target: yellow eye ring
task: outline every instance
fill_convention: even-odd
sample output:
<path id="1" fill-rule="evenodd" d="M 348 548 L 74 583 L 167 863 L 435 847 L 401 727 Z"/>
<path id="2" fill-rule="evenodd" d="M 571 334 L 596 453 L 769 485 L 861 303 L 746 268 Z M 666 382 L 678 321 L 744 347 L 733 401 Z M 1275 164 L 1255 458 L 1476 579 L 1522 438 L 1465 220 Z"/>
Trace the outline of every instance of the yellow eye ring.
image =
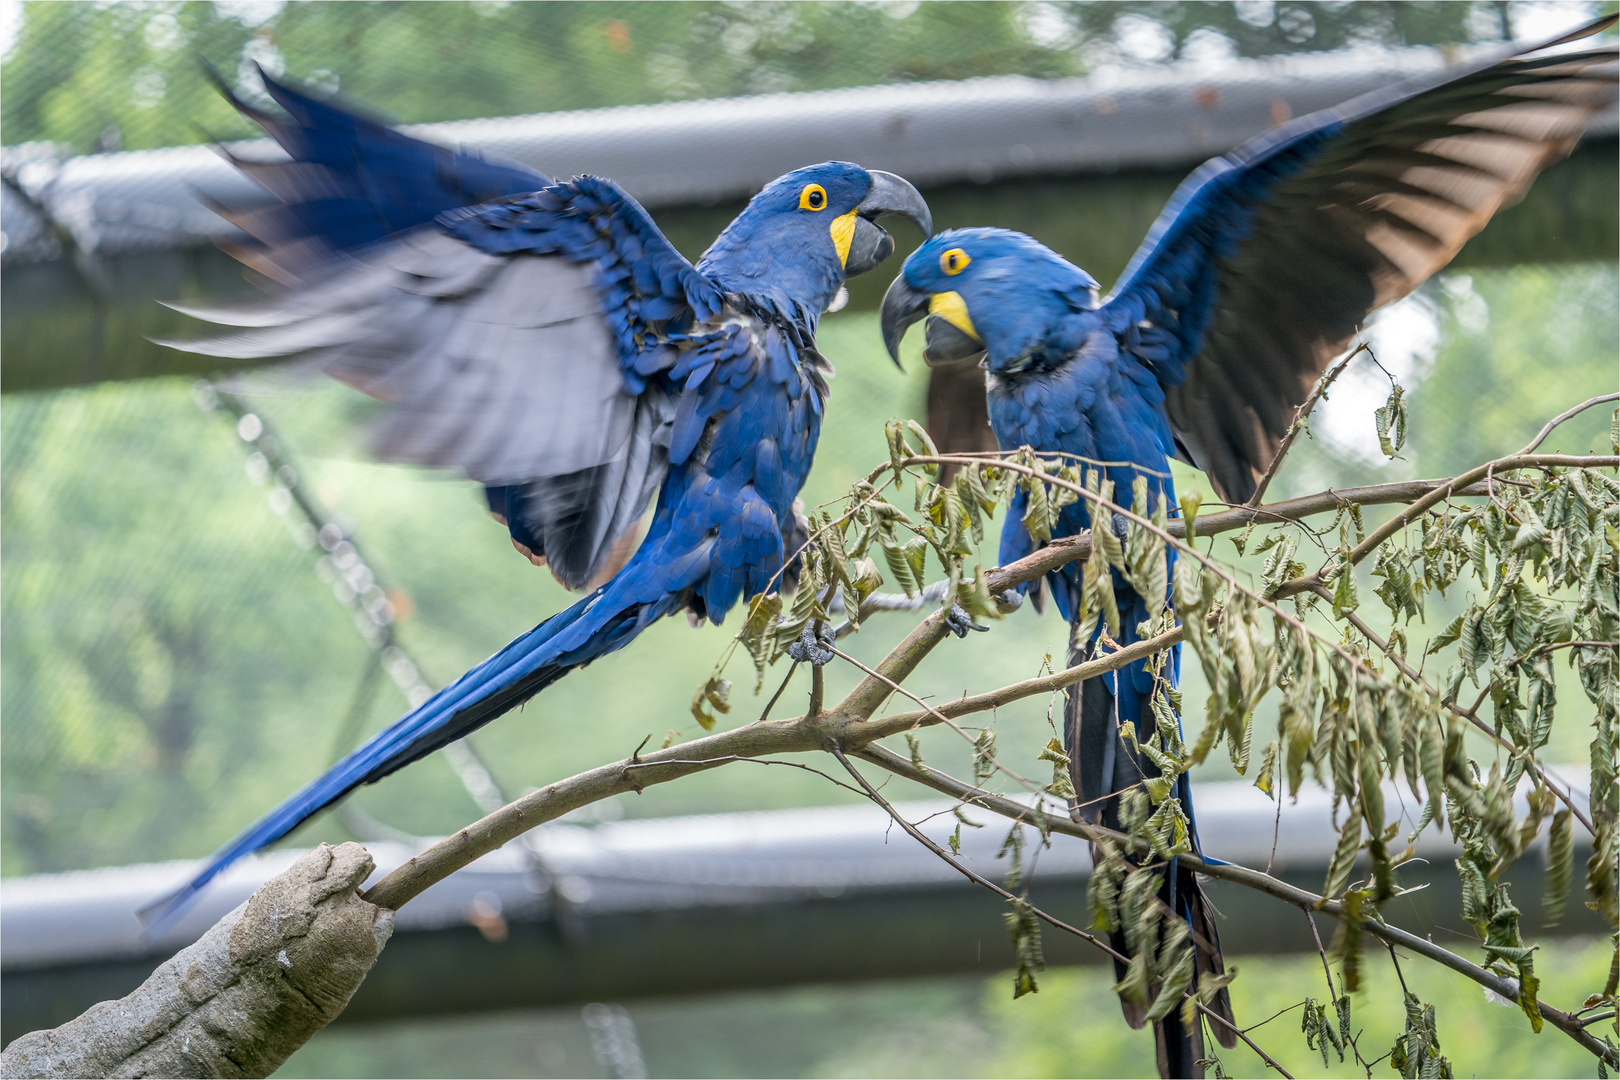
<path id="1" fill-rule="evenodd" d="M 962 272 L 970 264 L 971 259 L 962 248 L 953 248 L 942 253 L 939 260 L 941 269 L 946 275 L 954 276 Z"/>
<path id="2" fill-rule="evenodd" d="M 825 209 L 828 203 L 826 192 L 821 185 L 812 183 L 806 186 L 801 192 L 799 203 L 799 208 L 803 210 L 818 211 Z"/>

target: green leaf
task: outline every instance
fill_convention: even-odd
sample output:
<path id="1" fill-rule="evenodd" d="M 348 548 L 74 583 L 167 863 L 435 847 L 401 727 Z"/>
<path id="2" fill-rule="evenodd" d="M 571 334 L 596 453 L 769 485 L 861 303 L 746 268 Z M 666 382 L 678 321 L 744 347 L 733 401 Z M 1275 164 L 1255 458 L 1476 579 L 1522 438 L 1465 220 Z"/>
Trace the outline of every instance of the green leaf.
<path id="1" fill-rule="evenodd" d="M 973 774 L 975 786 L 981 786 L 997 771 L 994 756 L 996 734 L 994 730 L 986 729 L 980 733 L 973 747 Z"/>
<path id="2" fill-rule="evenodd" d="M 1386 404 L 1375 412 L 1375 424 L 1381 450 L 1388 457 L 1395 457 L 1404 445 L 1407 427 L 1407 407 L 1404 401 L 1404 389 L 1397 383 L 1392 383 L 1391 392 Z"/>
<path id="3" fill-rule="evenodd" d="M 1271 740 L 1254 781 L 1254 786 L 1275 801 L 1279 767 L 1278 760 L 1279 744 L 1277 740 Z"/>
<path id="4" fill-rule="evenodd" d="M 1011 910 L 1002 915 L 1018 961 L 1018 968 L 1015 974 L 1014 999 L 1038 990 L 1035 973 L 1044 969 L 1044 959 L 1041 941 L 1041 928 L 1031 906 L 1026 900 L 1016 899 L 1010 902 Z"/>
<path id="5" fill-rule="evenodd" d="M 1196 490 L 1192 490 L 1183 493 L 1180 498 L 1180 504 L 1185 527 L 1184 544 L 1192 545 L 1196 538 L 1195 526 L 1202 499 L 1201 493 Z"/>
<path id="6" fill-rule="evenodd" d="M 924 447 L 924 455 L 918 456 L 938 456 L 939 452 L 934 442 L 922 425 L 913 419 L 907 419 L 905 423 L 906 429 L 916 436 Z"/>
<path id="7" fill-rule="evenodd" d="M 904 736 L 908 746 L 910 761 L 914 769 L 923 772 L 927 771 L 922 755 L 920 742 L 916 736 L 908 732 Z"/>
<path id="8" fill-rule="evenodd" d="M 916 575 L 903 547 L 891 537 L 884 537 L 880 543 L 886 565 L 894 582 L 908 597 L 920 592 L 921 588 Z"/>
<path id="9" fill-rule="evenodd" d="M 1348 814 L 1339 835 L 1339 840 L 1327 873 L 1323 895 L 1329 897 L 1337 895 L 1347 881 L 1361 843 L 1362 827 L 1361 814 Z"/>
<path id="10" fill-rule="evenodd" d="M 712 730 L 718 719 L 708 710 L 711 706 L 717 712 L 722 714 L 730 712 L 729 695 L 731 685 L 729 681 L 716 677 L 710 677 L 693 695 L 690 712 L 705 730 Z"/>
<path id="11" fill-rule="evenodd" d="M 1100 846 L 1100 857 L 1095 861 L 1092 874 L 1086 885 L 1087 898 L 1092 911 L 1092 928 L 1100 932 L 1111 932 L 1119 929 L 1121 924 L 1119 906 L 1121 886 L 1127 872 L 1125 864 L 1109 841 Z"/>
<path id="12" fill-rule="evenodd" d="M 1464 622 L 1464 616 L 1458 615 L 1431 639 L 1430 643 L 1425 651 L 1425 656 L 1436 654 L 1445 647 L 1458 641 L 1462 633 Z"/>
<path id="13" fill-rule="evenodd" d="M 1370 893 L 1363 889 L 1356 889 L 1346 893 L 1334 948 L 1340 962 L 1344 989 L 1347 994 L 1360 990 L 1361 974 L 1361 951 L 1365 933 L 1362 923 L 1368 916 Z M 1324 1030 L 1337 1042 L 1336 1033 L 1324 1024 Z"/>
<path id="14" fill-rule="evenodd" d="M 1550 927 L 1560 924 L 1568 895 L 1573 873 L 1573 833 L 1571 812 L 1566 808 L 1555 813 L 1549 832 L 1547 859 L 1547 882 L 1543 900 L 1545 925 Z"/>
<path id="15" fill-rule="evenodd" d="M 1194 969 L 1194 950 L 1190 944 L 1184 944 L 1177 951 L 1162 976 L 1161 986 L 1153 1004 L 1145 1017 L 1150 1023 L 1161 1020 L 1182 1003 L 1184 994 L 1192 980 Z M 1171 926 L 1181 928 L 1184 937 L 1187 932 L 1187 923 L 1177 921 Z"/>
<path id="16" fill-rule="evenodd" d="M 895 487 L 899 488 L 903 485 L 904 470 L 901 461 L 914 455 L 904 438 L 905 422 L 896 418 L 888 421 L 885 426 L 885 430 Z"/>
<path id="17" fill-rule="evenodd" d="M 1032 476 L 1025 479 L 1024 487 L 1027 493 L 1026 507 L 1022 522 L 1027 532 L 1036 541 L 1049 541 L 1051 537 L 1051 514 L 1045 484 L 1039 477 Z"/>
<path id="18" fill-rule="evenodd" d="M 765 669 L 773 657 L 774 635 L 772 631 L 782 611 L 782 600 L 780 594 L 756 596 L 750 603 L 747 619 L 739 633 L 740 637 L 754 664 L 756 679 L 754 691 L 757 695 L 762 687 Z"/>
<path id="19" fill-rule="evenodd" d="M 902 551 L 913 572 L 914 579 L 920 586 L 924 579 L 926 560 L 929 544 L 922 536 L 915 536 L 903 546 Z"/>
<path id="20" fill-rule="evenodd" d="M 1342 618 L 1346 612 L 1355 610 L 1359 603 L 1359 599 L 1353 567 L 1347 563 L 1342 565 L 1337 576 L 1332 602 L 1333 614 L 1335 618 Z"/>

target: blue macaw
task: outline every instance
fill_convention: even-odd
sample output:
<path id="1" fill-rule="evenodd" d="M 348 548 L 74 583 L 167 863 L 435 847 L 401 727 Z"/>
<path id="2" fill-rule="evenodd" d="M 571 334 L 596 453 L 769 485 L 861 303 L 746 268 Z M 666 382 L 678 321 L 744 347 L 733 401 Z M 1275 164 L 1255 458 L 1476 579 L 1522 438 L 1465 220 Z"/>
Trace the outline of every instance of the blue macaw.
<path id="1" fill-rule="evenodd" d="M 1614 98 L 1615 49 L 1524 58 L 1508 51 L 1459 71 L 1388 88 L 1283 125 L 1202 166 L 1180 186 L 1106 300 L 1091 276 L 1026 235 L 990 228 L 956 229 L 934 236 L 911 255 L 884 299 L 881 328 L 893 356 L 909 325 L 924 318 L 929 364 L 977 361 L 986 369 L 989 421 L 1003 450 L 1024 447 L 1102 462 L 1119 500 L 1129 507 L 1134 480 L 1145 477 L 1151 504 L 1177 505 L 1168 469 L 1171 457 L 1200 467 L 1223 500 L 1247 502 L 1308 392 L 1332 359 L 1345 351 L 1367 313 L 1410 292 L 1445 264 L 1497 209 L 1517 201 L 1540 169 L 1568 153 L 1593 113 Z M 1065 733 L 1081 817 L 1118 828 L 1121 792 L 1159 771 L 1119 736 L 1123 720 L 1145 735 L 1156 728 L 1149 704 L 1155 680 L 1146 661 L 1072 687 L 1067 700 Z M 1216 922 L 1195 876 L 1170 860 L 1160 896 L 1193 927 L 1197 974 L 1223 971 Z M 1155 1027 L 1163 1076 L 1202 1075 L 1203 1036 L 1174 1010 Z M 1001 536 L 1000 560 L 1008 564 L 1038 547 L 1022 524 L 1024 492 L 1018 493 Z M 1047 576 L 1045 584 L 1066 619 L 1080 608 L 1080 564 L 1071 563 Z M 1135 640 L 1151 606 L 1118 575 L 1114 581 L 1126 645 Z M 1071 536 L 1090 528 L 1091 516 L 1082 500 L 1064 508 L 1053 536 Z M 1102 626 L 1089 639 L 1073 643 L 1071 665 L 1094 656 Z M 1174 790 L 1192 820 L 1190 786 L 1184 773 Z M 1126 1001 L 1126 1019 L 1139 1028 L 1147 1010 Z M 1611 16 L 1564 39 L 1594 34 L 1615 22 Z M 1222 1046 L 1234 1046 L 1235 1032 L 1212 1024 Z M 1231 1019 L 1224 990 L 1211 1005 Z M 1177 648 L 1165 668 L 1172 681 L 1178 672 Z"/>
<path id="2" fill-rule="evenodd" d="M 267 208 L 230 214 L 251 239 L 238 253 L 248 264 L 293 287 L 282 301 L 240 308 L 180 309 L 243 330 L 174 346 L 231 359 L 301 358 L 393 406 L 377 439 L 382 457 L 462 469 L 484 485 L 491 511 L 507 525 L 515 545 L 573 589 L 593 581 L 657 494 L 648 534 L 623 569 L 569 608 L 541 623 L 371 739 L 222 847 L 155 917 L 166 920 L 232 861 L 270 844 L 340 798 L 468 734 L 566 674 L 630 643 L 650 623 L 677 610 L 718 624 L 740 599 L 773 590 L 804 524 L 794 505 L 815 451 L 831 369 L 815 346 L 817 323 L 850 276 L 871 270 L 894 249 L 877 216 L 903 214 L 931 234 L 928 206 L 912 185 L 892 174 L 835 161 L 798 169 L 766 185 L 694 266 L 666 240 L 640 205 L 611 181 L 585 176 L 563 182 L 427 144 L 266 78 L 267 88 L 291 119 L 274 118 L 235 102 L 279 143 L 291 160 L 236 163 L 278 199 Z"/>

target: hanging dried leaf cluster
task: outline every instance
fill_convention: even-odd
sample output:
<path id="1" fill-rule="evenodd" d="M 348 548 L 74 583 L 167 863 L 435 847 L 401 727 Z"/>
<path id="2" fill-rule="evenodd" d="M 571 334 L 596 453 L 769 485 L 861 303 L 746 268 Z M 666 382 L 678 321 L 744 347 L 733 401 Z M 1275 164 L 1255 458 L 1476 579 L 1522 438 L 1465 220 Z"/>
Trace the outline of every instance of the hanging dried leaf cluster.
<path id="1" fill-rule="evenodd" d="M 1125 638 L 1117 589 L 1158 600 L 1134 637 L 1181 636 L 1196 657 L 1209 688 L 1196 738 L 1184 743 L 1182 697 L 1167 676 L 1168 651 L 1147 659 L 1156 676 L 1149 731 L 1125 721 L 1121 736 L 1159 770 L 1121 798 L 1122 835 L 1094 841 L 1095 864 L 1088 888 L 1093 930 L 1124 935 L 1130 959 L 1116 991 L 1150 1020 L 1182 1007 L 1190 1023 L 1235 973 L 1193 985 L 1193 951 L 1188 924 L 1156 898 L 1168 861 L 1193 852 L 1189 823 L 1176 791 L 1181 776 L 1224 744 L 1234 769 L 1246 775 L 1255 759 L 1256 715 L 1271 694 L 1276 732 L 1264 732 L 1254 783 L 1267 797 L 1297 796 L 1309 775 L 1331 793 L 1337 833 L 1319 903 L 1333 903 L 1341 925 L 1333 946 L 1347 993 L 1360 984 L 1365 943 L 1403 888 L 1399 874 L 1426 828 L 1449 832 L 1463 889 L 1460 915 L 1478 932 L 1482 968 L 1509 981 L 1532 1028 L 1542 1026 L 1533 944 L 1524 940 L 1506 873 L 1544 836 L 1548 871 L 1543 918 L 1556 924 L 1574 887 L 1575 851 L 1590 845 L 1584 900 L 1615 927 L 1620 793 L 1620 483 L 1601 467 L 1502 460 L 1477 487 L 1438 499 L 1369 535 L 1360 501 L 1343 498 L 1324 527 L 1255 512 L 1234 543 L 1248 571 L 1194 548 L 1200 504 L 1194 493 L 1174 511 L 1138 477 L 1126 507 L 1099 463 L 1020 450 L 1002 455 L 941 455 L 916 422 L 895 420 L 886 429 L 890 461 L 851 488 L 846 500 L 811 514 L 809 542 L 796 555 L 797 591 L 756 599 L 737 639 L 754 660 L 757 693 L 766 672 L 810 626 L 823 635 L 858 631 L 884 588 L 967 615 L 999 618 L 1016 598 L 992 595 L 983 547 L 991 518 L 1012 508 L 1035 539 L 1049 541 L 1065 508 L 1083 500 L 1092 529 L 1071 545 L 1080 587 L 1072 634 L 1084 644 L 1100 633 L 1099 657 Z M 1046 841 L 1049 814 L 1066 815 L 1075 796 L 1066 748 L 1053 737 L 1037 757 L 1051 768 L 1051 782 L 1026 781 L 998 761 L 995 728 L 983 727 L 972 739 L 972 790 L 988 791 L 1001 775 L 1024 786 L 1030 822 Z M 1573 668 L 1591 718 L 1589 804 L 1548 772 L 1542 759 L 1558 716 L 1556 663 Z M 1006 927 L 1016 960 L 1015 996 L 1035 991 L 1042 964 L 1041 915 L 1028 899 L 1021 825 L 1001 849 L 1008 862 Z M 1405 1076 L 1450 1076 L 1430 1007 L 1407 995 L 1406 1026 L 1389 1060 Z M 1306 1044 L 1324 1055 L 1354 1051 L 1347 996 L 1331 992 L 1329 1003 L 1303 1002 Z M 1407 435 L 1404 391 L 1397 385 L 1374 419 L 1384 453 L 1397 455 Z M 693 714 L 708 727 L 729 705 L 722 664 L 693 697 Z M 1434 609 L 1462 611 L 1413 649 L 1408 636 Z M 920 738 L 906 732 L 912 778 L 928 775 Z M 1612 1007 L 1618 991 L 1613 976 L 1586 1007 Z M 1422 808 L 1405 830 L 1390 798 Z M 960 855 L 963 802 L 946 857 Z M 890 500 L 910 483 L 909 509 Z"/>

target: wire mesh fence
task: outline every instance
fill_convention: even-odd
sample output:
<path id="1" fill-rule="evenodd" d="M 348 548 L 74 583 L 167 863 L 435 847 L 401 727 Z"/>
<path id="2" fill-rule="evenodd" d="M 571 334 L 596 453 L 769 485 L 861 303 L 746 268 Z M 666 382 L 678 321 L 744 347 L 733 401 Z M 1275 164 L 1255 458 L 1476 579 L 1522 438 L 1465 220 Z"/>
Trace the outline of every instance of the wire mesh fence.
<path id="1" fill-rule="evenodd" d="M 419 696 L 569 601 L 545 574 L 514 555 L 466 482 L 368 463 L 360 436 L 372 404 L 343 391 L 256 386 L 235 412 L 187 380 L 165 379 L 0 398 L 0 675 L 5 751 L 0 767 L 0 873 L 10 875 L 203 854 Z M 235 3 L 21 4 L 0 67 L 0 139 L 53 158 L 255 135 L 214 91 L 204 61 L 240 93 L 258 102 L 257 66 L 363 103 L 400 122 L 423 122 L 711 97 L 1008 74 L 1053 78 L 1124 66 L 1335 48 L 1497 40 L 1560 28 L 1597 6 L 1493 3 L 610 3 Z M 1412 438 L 1400 461 L 1379 454 L 1370 413 L 1388 391 L 1386 376 L 1368 366 L 1346 375 L 1273 491 L 1278 496 L 1397 477 L 1443 474 L 1523 443 L 1549 415 L 1614 385 L 1620 277 L 1608 262 L 1443 275 L 1383 322 L 1373 337 L 1381 359 L 1410 391 Z M 645 738 L 693 727 L 686 700 L 730 635 L 665 621 L 622 655 L 549 689 L 544 702 L 474 737 L 495 781 L 510 791 L 627 755 Z M 885 454 L 880 425 L 889 415 L 923 416 L 926 372 L 891 373 L 870 312 L 829 318 L 822 341 L 840 369 L 807 503 L 833 498 Z M 455 1037 L 447 1026 L 377 1040 L 414 1048 L 393 1069 L 489 1071 L 503 1046 L 525 1056 L 511 1074 L 541 1071 L 577 1075 L 588 1053 L 604 1072 L 636 1076 L 647 1070 L 630 1017 L 615 1006 L 592 1006 L 565 1064 L 558 1036 Z M 422 835 L 451 829 L 482 813 L 475 760 L 424 763 L 355 798 L 366 817 L 317 822 L 293 842 L 386 825 Z M 813 776 L 728 768 L 695 783 L 651 789 L 628 808 L 639 815 L 811 804 L 845 797 Z M 1023 614 L 996 627 L 996 648 L 978 651 L 974 687 L 1028 678 L 1030 659 L 1062 648 L 1064 627 Z M 887 1028 L 841 1058 L 874 1075 L 900 1044 L 910 1069 L 924 1044 L 953 1048 L 941 1072 L 956 1064 L 961 1030 L 929 1030 L 910 1047 Z M 1032 758 L 1045 741 L 1044 701 L 1002 711 L 1004 753 Z M 1047 1030 L 1066 1030 L 1095 1063 L 1099 1035 L 1072 1018 L 1113 1009 L 1106 985 L 1095 1002 L 1056 997 Z M 1597 410 L 1559 432 L 1556 449 L 1578 452 L 1606 447 L 1608 418 Z M 782 1042 L 780 1016 L 762 1022 L 734 1002 L 726 1041 Z M 916 690 L 946 697 L 963 691 L 964 673 L 942 660 L 921 671 Z M 384 1048 L 354 1048 L 356 1074 L 376 1074 Z M 885 642 L 882 627 L 849 648 L 865 660 Z M 966 768 L 943 743 L 928 753 L 942 768 Z M 657 1053 L 660 1014 L 636 1012 Z M 337 1058 L 320 1058 L 308 1074 L 329 1074 Z M 299 514 L 295 489 L 321 521 Z"/>
<path id="2" fill-rule="evenodd" d="M 1515 5 L 1504 3 L 1156 3 L 838 2 L 522 3 L 385 2 L 372 4 L 223 0 L 219 2 L 82 4 L 24 3 L 0 72 L 6 89 L 0 115 L 6 145 L 48 140 L 76 153 L 177 145 L 253 134 L 213 90 L 205 64 L 252 99 L 258 95 L 255 66 L 369 103 L 401 122 L 424 122 L 690 99 L 1008 74 L 1054 77 L 1115 65 L 1343 48 L 1494 40 L 1515 29 Z"/>
<path id="3" fill-rule="evenodd" d="M 313 506 L 366 545 L 368 570 L 393 586 L 373 597 L 291 513 L 292 486 L 238 425 L 197 409 L 190 383 L 172 380 L 7 397 L 1 402 L 5 736 L 1 870 L 8 874 L 203 854 L 407 704 L 386 682 L 366 683 L 380 656 L 409 691 L 399 660 L 354 627 L 382 610 L 428 681 L 448 679 L 567 601 L 563 592 L 512 552 L 465 483 L 367 464 L 359 437 L 370 404 L 337 390 L 251 396 L 247 406 L 271 425 Z M 1501 4 L 455 4 L 244 3 L 24 4 L 0 72 L 4 142 L 40 142 L 59 155 L 142 148 L 251 134 L 210 85 L 200 58 L 246 95 L 257 93 L 254 65 L 365 101 L 404 121 L 431 121 L 698 97 L 1016 73 L 1050 78 L 1119 65 L 1344 46 L 1480 40 L 1525 30 L 1539 9 Z M 1617 310 L 1613 264 L 1447 276 L 1427 289 L 1392 326 L 1387 362 L 1413 388 L 1413 443 L 1404 462 L 1382 461 L 1367 418 L 1388 388 L 1376 371 L 1359 391 L 1349 378 L 1276 493 L 1390 474 L 1442 473 L 1527 437 L 1548 415 L 1612 384 Z M 564 774 L 629 753 L 644 736 L 692 726 L 684 700 L 728 635 L 664 624 L 637 645 L 633 671 L 618 657 L 547 692 L 546 703 L 477 737 L 503 785 Z M 880 423 L 892 414 L 922 416 L 925 375 L 889 373 L 870 313 L 830 318 L 822 337 L 841 369 L 807 502 L 833 498 L 884 453 Z M 357 803 L 393 826 L 420 834 L 454 828 L 479 810 L 453 771 L 429 763 L 362 794 Z M 842 796 L 812 779 L 723 769 L 702 784 L 648 793 L 635 806 L 643 814 L 828 801 Z M 1063 642 L 1056 620 L 1017 619 L 974 680 L 1027 678 L 1023 662 Z M 1570 451 L 1605 437 L 1596 416 L 1567 432 Z M 962 691 L 958 671 L 923 672 L 941 694 Z"/>

